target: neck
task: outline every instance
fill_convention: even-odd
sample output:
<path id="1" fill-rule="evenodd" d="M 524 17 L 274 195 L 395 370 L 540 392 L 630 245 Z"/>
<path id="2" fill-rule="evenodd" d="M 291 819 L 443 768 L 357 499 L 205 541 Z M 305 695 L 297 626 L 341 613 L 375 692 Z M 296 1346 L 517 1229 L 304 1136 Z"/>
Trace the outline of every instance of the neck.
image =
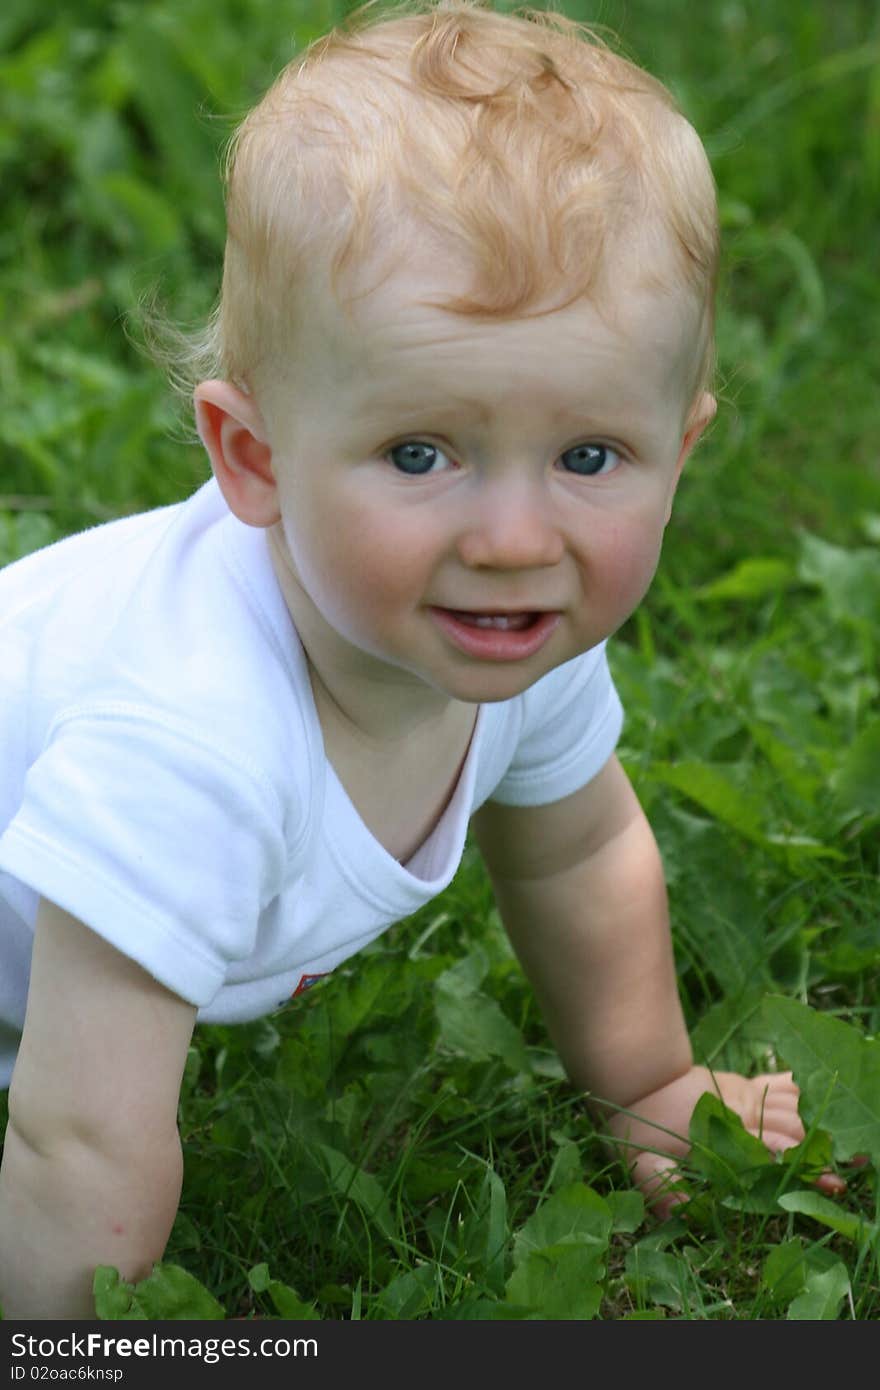
<path id="1" fill-rule="evenodd" d="M 336 730 L 363 746 L 378 750 L 398 749 L 420 735 L 457 725 L 466 709 L 471 712 L 466 716 L 472 719 L 473 709 L 434 691 L 435 700 L 409 699 L 405 690 L 380 682 L 372 688 L 355 687 L 346 679 L 335 681 L 336 672 L 327 673 L 315 664 L 306 647 L 315 704 L 324 733 Z"/>

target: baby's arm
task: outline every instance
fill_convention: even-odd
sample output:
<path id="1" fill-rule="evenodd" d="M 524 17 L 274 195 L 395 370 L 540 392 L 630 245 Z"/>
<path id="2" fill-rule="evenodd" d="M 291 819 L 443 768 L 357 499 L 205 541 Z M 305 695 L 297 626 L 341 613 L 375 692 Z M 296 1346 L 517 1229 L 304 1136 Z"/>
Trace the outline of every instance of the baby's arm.
<path id="1" fill-rule="evenodd" d="M 94 1268 L 103 1262 L 117 1267 L 126 1279 L 142 1278 L 162 1254 L 176 1213 L 183 1174 L 176 1113 L 181 1079 L 196 1010 L 68 914 L 44 901 L 38 914 L 25 1028 L 9 1094 L 9 1116 L 0 1181 L 0 1303 L 6 1318 L 89 1318 L 95 1315 L 91 1287 Z"/>
<path id="2" fill-rule="evenodd" d="M 614 757 L 590 784 L 567 798 L 545 806 L 518 808 L 489 803 L 474 817 L 474 829 L 492 878 L 501 915 L 518 955 L 533 984 L 551 1036 L 573 1083 L 595 1098 L 635 1112 L 643 1122 L 610 1111 L 610 1132 L 634 1145 L 628 1155 L 636 1181 L 650 1193 L 674 1159 L 686 1153 L 689 1118 L 702 1092 L 717 1089 L 705 1068 L 695 1068 L 679 999 L 669 929 L 664 875 L 654 837 L 620 763 Z M 772 1148 L 797 1143 L 803 1132 L 797 1110 L 797 1091 L 788 1077 L 747 1079 L 732 1075 L 724 1077 L 723 1097 Z M 769 1103 L 761 1110 L 766 1083 L 773 1083 Z M 669 1199 L 655 1196 L 655 1206 L 666 1211 Z M 683 1136 L 684 1142 L 670 1139 L 665 1128 Z M 648 1152 L 649 1147 L 663 1150 L 670 1158 Z"/>

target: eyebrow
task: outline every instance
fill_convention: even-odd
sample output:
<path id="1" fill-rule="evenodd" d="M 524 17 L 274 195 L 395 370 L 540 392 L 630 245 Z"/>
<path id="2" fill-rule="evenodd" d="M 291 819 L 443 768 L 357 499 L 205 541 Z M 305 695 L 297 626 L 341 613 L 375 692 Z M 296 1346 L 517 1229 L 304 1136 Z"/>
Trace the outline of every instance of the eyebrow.
<path id="1" fill-rule="evenodd" d="M 455 392 L 439 394 L 431 399 L 402 405 L 399 397 L 365 396 L 362 409 L 364 413 L 392 414 L 402 419 L 411 416 L 417 416 L 441 410 L 451 405 L 464 408 L 470 413 L 484 419 L 490 417 L 491 411 L 481 400 Z"/>
<path id="2" fill-rule="evenodd" d="M 413 402 L 402 403 L 399 397 L 376 395 L 365 396 L 358 412 L 371 423 L 375 418 L 389 416 L 402 424 L 411 419 L 416 420 L 429 416 L 435 416 L 450 407 L 464 410 L 485 425 L 492 419 L 493 410 L 480 399 L 456 392 L 433 395 L 427 399 L 418 399 Z M 551 426 L 557 426 L 567 421 L 577 422 L 585 428 L 604 427 L 597 417 L 595 407 L 591 410 L 585 401 L 581 406 L 558 406 L 549 412 L 549 422 Z"/>

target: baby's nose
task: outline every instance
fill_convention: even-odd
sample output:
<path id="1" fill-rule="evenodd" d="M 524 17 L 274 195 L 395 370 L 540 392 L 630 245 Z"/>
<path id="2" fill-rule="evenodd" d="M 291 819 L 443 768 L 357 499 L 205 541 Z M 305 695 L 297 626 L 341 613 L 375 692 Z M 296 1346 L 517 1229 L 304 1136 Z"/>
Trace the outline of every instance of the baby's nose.
<path id="1" fill-rule="evenodd" d="M 474 508 L 460 535 L 458 546 L 460 557 L 468 567 L 513 570 L 553 566 L 559 563 L 564 551 L 564 541 L 557 520 L 539 489 L 523 486 L 507 487 L 499 486 L 487 489 Z"/>

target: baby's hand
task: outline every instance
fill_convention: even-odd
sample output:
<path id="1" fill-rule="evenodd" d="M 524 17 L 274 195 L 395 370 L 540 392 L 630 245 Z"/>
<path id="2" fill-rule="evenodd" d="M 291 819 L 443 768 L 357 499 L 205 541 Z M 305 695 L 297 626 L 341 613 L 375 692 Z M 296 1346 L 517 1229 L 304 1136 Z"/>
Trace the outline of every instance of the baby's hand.
<path id="1" fill-rule="evenodd" d="M 678 1163 L 691 1148 L 687 1139 L 692 1111 L 705 1091 L 719 1096 L 726 1106 L 739 1115 L 747 1131 L 761 1139 L 772 1152 L 780 1152 L 803 1141 L 804 1130 L 798 1111 L 799 1092 L 790 1072 L 747 1078 L 735 1073 L 720 1073 L 695 1065 L 683 1076 L 632 1104 L 630 1114 L 617 1113 L 607 1123 L 612 1135 L 625 1144 L 625 1158 L 630 1166 L 634 1182 L 642 1190 L 655 1213 L 665 1219 L 675 1205 L 688 1199 L 673 1188 Z M 828 1172 L 818 1179 L 817 1186 L 831 1194 L 838 1194 L 846 1188 L 844 1180 Z"/>

